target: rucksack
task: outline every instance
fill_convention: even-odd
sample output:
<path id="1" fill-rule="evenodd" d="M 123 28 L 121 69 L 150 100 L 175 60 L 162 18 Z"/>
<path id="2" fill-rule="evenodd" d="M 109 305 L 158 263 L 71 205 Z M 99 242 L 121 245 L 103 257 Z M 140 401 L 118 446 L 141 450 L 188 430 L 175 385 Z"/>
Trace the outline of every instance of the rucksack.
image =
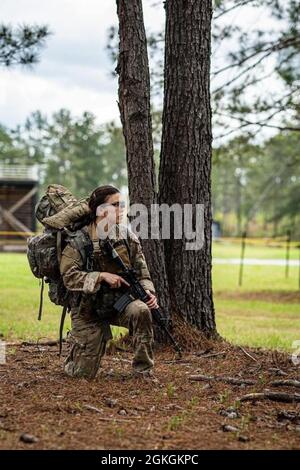
<path id="1" fill-rule="evenodd" d="M 69 312 L 72 306 L 77 306 L 80 301 L 81 293 L 68 291 L 64 285 L 60 271 L 60 266 L 61 254 L 66 244 L 70 244 L 80 252 L 86 270 L 89 270 L 89 260 L 92 254 L 93 248 L 92 243 L 88 234 L 83 228 L 86 224 L 88 216 L 90 212 L 87 198 L 77 200 L 68 189 L 63 186 L 55 184 L 49 184 L 45 193 L 36 206 L 35 211 L 35 215 L 45 228 L 41 234 L 31 237 L 27 241 L 27 256 L 31 270 L 35 277 L 41 279 L 40 303 L 39 307 L 38 318 L 40 321 L 42 315 L 44 282 L 49 285 L 48 291 L 48 295 L 51 301 L 57 305 L 63 306 L 62 323 L 68 309 Z"/>

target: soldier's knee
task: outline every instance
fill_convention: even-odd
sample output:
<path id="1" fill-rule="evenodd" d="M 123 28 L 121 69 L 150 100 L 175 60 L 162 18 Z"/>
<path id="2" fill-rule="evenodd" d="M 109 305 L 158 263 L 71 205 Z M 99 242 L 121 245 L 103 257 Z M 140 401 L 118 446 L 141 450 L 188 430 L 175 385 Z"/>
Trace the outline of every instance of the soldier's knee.
<path id="1" fill-rule="evenodd" d="M 138 311 L 137 317 L 137 332 L 142 332 L 147 336 L 152 337 L 153 335 L 152 317 L 151 312 L 149 308 L 146 304 L 142 305 L 141 305 Z"/>
<path id="2" fill-rule="evenodd" d="M 91 379 L 95 377 L 100 364 L 101 357 L 104 355 L 106 343 L 105 339 L 100 328 L 86 328 L 83 332 L 74 334 L 70 333 L 68 339 L 70 346 L 70 352 L 65 362 L 64 370 L 67 375 L 79 378 L 81 377 Z"/>
<path id="3" fill-rule="evenodd" d="M 141 301 L 137 307 L 137 309 L 136 313 L 139 318 L 144 320 L 145 321 L 151 322 L 151 312 L 149 308 L 146 303 L 142 302 Z"/>
<path id="4" fill-rule="evenodd" d="M 135 300 L 128 305 L 126 309 L 128 315 L 131 316 L 146 315 L 146 313 L 149 309 L 147 305 L 143 302 L 141 300 L 137 299 L 138 300 Z"/>

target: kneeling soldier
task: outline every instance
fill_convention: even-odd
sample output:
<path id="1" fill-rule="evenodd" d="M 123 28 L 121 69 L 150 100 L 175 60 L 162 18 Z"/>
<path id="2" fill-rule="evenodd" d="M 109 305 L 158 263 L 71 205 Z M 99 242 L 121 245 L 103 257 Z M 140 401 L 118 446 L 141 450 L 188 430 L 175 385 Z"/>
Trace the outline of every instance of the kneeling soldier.
<path id="1" fill-rule="evenodd" d="M 116 224 L 120 223 L 123 213 L 123 203 L 118 189 L 110 185 L 97 188 L 90 196 L 89 205 L 91 212 L 89 223 L 82 229 L 90 238 L 93 244 L 93 268 L 92 272 L 87 272 L 79 250 L 69 244 L 63 249 L 60 268 L 65 287 L 70 291 L 74 291 L 82 294 L 79 305 L 71 308 L 71 315 L 72 329 L 67 338 L 71 348 L 64 367 L 67 374 L 76 377 L 94 378 L 100 365 L 101 358 L 105 352 L 106 343 L 111 337 L 110 324 L 126 327 L 133 337 L 134 355 L 132 364 L 134 371 L 143 373 L 150 370 L 154 366 L 153 355 L 153 338 L 152 319 L 150 309 L 158 307 L 154 288 L 140 243 L 137 237 L 129 230 L 127 240 L 121 237 L 114 240 L 114 247 L 126 265 L 134 268 L 141 283 L 150 295 L 147 303 L 132 299 L 121 314 L 112 307 L 128 287 L 127 283 L 118 273 L 118 268 L 101 247 L 102 242 L 96 229 L 106 216 L 105 206 L 114 211 Z"/>

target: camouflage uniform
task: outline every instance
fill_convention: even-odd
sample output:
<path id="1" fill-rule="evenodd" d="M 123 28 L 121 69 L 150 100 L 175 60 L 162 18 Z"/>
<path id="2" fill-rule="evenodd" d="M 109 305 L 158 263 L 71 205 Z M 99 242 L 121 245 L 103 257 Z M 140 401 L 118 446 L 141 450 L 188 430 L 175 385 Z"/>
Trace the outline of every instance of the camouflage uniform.
<path id="1" fill-rule="evenodd" d="M 71 347 L 70 352 L 65 362 L 65 372 L 70 376 L 94 378 L 100 365 L 101 358 L 105 352 L 106 343 L 111 337 L 110 324 L 126 327 L 133 338 L 134 350 L 133 369 L 140 372 L 151 369 L 154 365 L 153 358 L 153 334 L 151 312 L 147 305 L 140 300 L 133 300 L 121 314 L 113 309 L 113 305 L 124 292 L 124 288 L 113 289 L 106 285 L 99 283 L 99 271 L 119 274 L 118 268 L 115 264 L 104 252 L 99 245 L 99 240 L 93 239 L 91 225 L 84 227 L 93 242 L 94 250 L 93 272 L 85 272 L 82 258 L 79 251 L 68 243 L 62 253 L 60 269 L 64 284 L 68 290 L 82 294 L 79 305 L 71 308 L 71 315 L 72 329 L 68 336 L 68 341 Z M 127 247 L 121 237 L 114 240 L 115 249 L 127 266 L 131 265 L 136 271 L 139 279 L 144 288 L 155 294 L 155 291 L 138 238 L 130 231 L 127 240 Z"/>

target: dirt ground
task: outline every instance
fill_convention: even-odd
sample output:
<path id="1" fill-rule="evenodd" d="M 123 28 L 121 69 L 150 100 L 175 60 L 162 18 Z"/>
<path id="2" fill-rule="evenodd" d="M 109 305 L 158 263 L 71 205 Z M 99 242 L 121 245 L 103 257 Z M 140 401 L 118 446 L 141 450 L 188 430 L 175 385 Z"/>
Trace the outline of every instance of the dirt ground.
<path id="1" fill-rule="evenodd" d="M 259 350 L 243 350 L 220 342 L 208 351 L 185 354 L 180 361 L 175 361 L 172 349 L 156 352 L 155 376 L 148 380 L 131 376 L 131 351 L 117 351 L 105 356 L 96 380 L 74 379 L 64 376 L 57 346 L 19 344 L 9 346 L 7 363 L 0 366 L 0 449 L 8 449 L 201 449 L 300 449 L 300 402 L 284 403 L 269 400 L 239 401 L 246 394 L 266 391 L 285 392 L 300 398 L 300 391 L 297 385 L 276 387 L 270 383 L 275 380 L 300 379 L 300 366 L 295 366 L 288 355 Z M 196 381 L 190 380 L 189 376 L 197 374 L 255 380 L 255 384 L 234 385 L 212 380 Z"/>
<path id="2" fill-rule="evenodd" d="M 240 292 L 228 292 L 222 291 L 220 292 L 216 291 L 215 293 L 216 297 L 226 300 L 238 300 L 263 301 L 277 303 L 300 303 L 300 291 L 282 291 L 260 290 L 262 291 Z"/>

